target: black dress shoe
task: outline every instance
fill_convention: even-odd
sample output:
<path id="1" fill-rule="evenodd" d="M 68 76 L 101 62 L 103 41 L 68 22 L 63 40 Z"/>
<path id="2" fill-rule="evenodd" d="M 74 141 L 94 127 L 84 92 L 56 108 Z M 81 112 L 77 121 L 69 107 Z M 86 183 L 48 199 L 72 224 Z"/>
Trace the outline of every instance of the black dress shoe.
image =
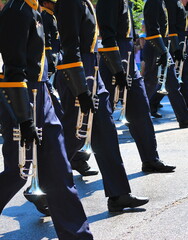
<path id="1" fill-rule="evenodd" d="M 133 208 L 141 206 L 149 202 L 149 198 L 137 197 L 130 194 L 126 194 L 118 197 L 113 197 L 108 199 L 108 208 L 109 212 L 118 212 L 123 211 L 124 208 Z"/>
<path id="2" fill-rule="evenodd" d="M 179 122 L 179 127 L 182 128 L 188 128 L 188 121 L 184 121 L 186 122 Z"/>
<path id="3" fill-rule="evenodd" d="M 163 105 L 159 103 L 157 106 L 157 108 L 163 108 Z"/>
<path id="4" fill-rule="evenodd" d="M 156 112 L 151 112 L 151 116 L 155 117 L 156 118 L 162 118 L 162 115 L 160 113 Z"/>
<path id="5" fill-rule="evenodd" d="M 72 167 L 72 169 L 77 171 L 83 176 L 88 176 L 97 175 L 98 173 L 99 172 L 95 169 L 91 168 L 87 162 L 85 161 L 83 161 L 81 165 L 77 166 L 71 163 Z"/>
<path id="6" fill-rule="evenodd" d="M 177 166 L 173 166 L 167 165 L 161 161 L 154 161 L 152 162 L 143 162 L 142 165 L 142 171 L 145 172 L 157 172 L 161 173 L 160 172 L 164 173 L 173 172 L 176 167 Z"/>
<path id="7" fill-rule="evenodd" d="M 38 211 L 47 216 L 50 216 L 50 214 L 47 202 L 46 195 L 39 195 L 31 194 L 27 194 L 27 189 L 25 192 L 24 190 L 24 195 L 26 199 L 34 204 Z"/>

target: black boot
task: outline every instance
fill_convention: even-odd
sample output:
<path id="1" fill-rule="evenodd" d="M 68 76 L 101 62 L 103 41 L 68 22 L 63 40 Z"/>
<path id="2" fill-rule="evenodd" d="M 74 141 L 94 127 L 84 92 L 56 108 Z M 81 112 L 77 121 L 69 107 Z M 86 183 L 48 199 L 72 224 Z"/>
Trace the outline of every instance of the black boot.
<path id="1" fill-rule="evenodd" d="M 50 216 L 50 214 L 47 202 L 46 195 L 41 195 L 31 194 L 27 194 L 27 189 L 26 189 L 23 194 L 24 194 L 24 195 L 26 199 L 34 204 L 38 211 L 47 216 Z"/>
<path id="2" fill-rule="evenodd" d="M 129 193 L 118 197 L 110 197 L 108 200 L 108 208 L 109 212 L 118 212 L 123 211 L 124 208 L 133 208 L 141 206 L 149 202 L 149 200 L 148 198 L 138 197 L 134 196 Z"/>
<path id="3" fill-rule="evenodd" d="M 95 169 L 91 168 L 87 162 L 88 161 L 71 161 L 71 163 L 72 169 L 77 171 L 83 176 L 88 176 L 97 175 L 98 173 L 99 172 Z"/>
<path id="4" fill-rule="evenodd" d="M 161 161 L 159 159 L 158 161 L 144 162 L 142 164 L 142 171 L 145 172 L 157 172 L 161 173 L 159 172 L 164 173 L 173 172 L 176 167 L 177 166 L 173 166 L 167 165 Z"/>

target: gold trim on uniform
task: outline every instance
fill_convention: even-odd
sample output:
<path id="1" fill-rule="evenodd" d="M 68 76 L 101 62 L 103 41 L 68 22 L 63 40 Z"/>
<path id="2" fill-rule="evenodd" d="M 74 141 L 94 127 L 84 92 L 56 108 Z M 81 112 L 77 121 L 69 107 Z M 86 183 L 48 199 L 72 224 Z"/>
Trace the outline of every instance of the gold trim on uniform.
<path id="1" fill-rule="evenodd" d="M 45 47 L 45 50 L 52 50 L 52 47 Z"/>
<path id="2" fill-rule="evenodd" d="M 115 47 L 102 48 L 98 48 L 98 52 L 106 52 L 115 51 L 119 51 L 119 47 L 117 46 Z"/>
<path id="3" fill-rule="evenodd" d="M 42 9 L 40 10 L 45 11 L 51 15 L 53 15 L 55 13 L 47 8 L 43 7 L 40 8 Z"/>
<path id="4" fill-rule="evenodd" d="M 162 37 L 160 33 L 159 35 L 155 35 L 151 36 L 145 38 L 145 40 L 149 40 L 157 38 L 161 38 Z"/>
<path id="5" fill-rule="evenodd" d="M 169 34 L 168 37 L 178 36 L 179 35 L 175 33 L 173 34 Z"/>
<path id="6" fill-rule="evenodd" d="M 38 4 L 39 5 L 37 0 L 24 0 L 29 6 L 35 10 L 39 9 L 38 8 Z"/>
<path id="7" fill-rule="evenodd" d="M 130 35 L 132 26 L 131 21 L 131 17 L 129 7 L 128 10 L 128 16 L 129 24 L 126 36 L 127 39 Z"/>
<path id="8" fill-rule="evenodd" d="M 91 2 L 88 0 L 87 2 L 90 6 L 92 10 L 94 16 L 95 22 L 96 23 L 95 26 L 95 31 L 93 40 L 91 45 L 90 52 L 93 53 L 94 51 L 95 46 L 96 44 L 97 38 L 99 34 L 98 26 L 97 22 L 97 18 L 95 12 L 95 10 Z"/>
<path id="9" fill-rule="evenodd" d="M 166 14 L 167 23 L 165 35 L 164 37 L 168 37 L 167 36 L 169 32 L 169 20 L 167 8 L 165 6 L 164 10 Z"/>
<path id="10" fill-rule="evenodd" d="M 77 63 L 73 63 L 58 65 L 57 64 L 56 69 L 59 70 L 71 68 L 78 67 L 83 67 L 83 63 L 81 62 L 75 62 Z"/>
<path id="11" fill-rule="evenodd" d="M 0 88 L 15 88 L 19 87 L 20 89 L 20 87 L 25 88 L 27 88 L 27 86 L 26 82 L 0 82 Z"/>
<path id="12" fill-rule="evenodd" d="M 39 83 L 42 79 L 42 77 L 44 69 L 45 57 L 45 47 L 44 47 L 41 59 L 41 70 L 39 74 L 38 81 Z"/>
<path id="13" fill-rule="evenodd" d="M 0 74 L 0 79 L 4 79 L 4 75 L 2 74 Z"/>

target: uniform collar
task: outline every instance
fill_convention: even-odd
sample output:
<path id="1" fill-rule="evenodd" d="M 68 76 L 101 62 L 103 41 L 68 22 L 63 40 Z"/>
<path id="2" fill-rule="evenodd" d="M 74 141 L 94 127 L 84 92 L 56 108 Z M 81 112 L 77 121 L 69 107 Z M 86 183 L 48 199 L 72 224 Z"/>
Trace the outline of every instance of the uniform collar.
<path id="1" fill-rule="evenodd" d="M 41 7 L 42 11 L 45 11 L 51 15 L 53 15 L 54 12 L 51 10 L 47 8 L 43 7 Z"/>
<path id="2" fill-rule="evenodd" d="M 35 10 L 39 9 L 38 8 L 38 1 L 36 0 L 24 0 L 29 6 Z"/>

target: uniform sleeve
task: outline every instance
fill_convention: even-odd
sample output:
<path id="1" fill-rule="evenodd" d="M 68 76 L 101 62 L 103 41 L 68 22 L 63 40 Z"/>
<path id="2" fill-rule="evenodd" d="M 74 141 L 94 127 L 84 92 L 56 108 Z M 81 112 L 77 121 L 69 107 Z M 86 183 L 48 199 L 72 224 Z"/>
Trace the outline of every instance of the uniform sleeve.
<path id="1" fill-rule="evenodd" d="M 0 26 L 0 44 L 2 56 L 5 67 L 6 77 L 6 81 L 15 82 L 20 82 L 26 79 L 27 53 L 27 44 L 29 35 L 30 23 L 29 16 L 24 15 L 21 11 L 19 12 L 14 11 L 11 7 L 1 18 L 2 23 Z"/>
<path id="2" fill-rule="evenodd" d="M 52 21 L 50 21 L 50 19 L 46 13 L 42 13 L 41 15 L 42 15 L 43 24 L 45 36 L 45 47 L 47 48 L 51 47 L 51 27 Z"/>
<path id="3" fill-rule="evenodd" d="M 1 97 L 5 103 L 9 112 L 13 118 L 17 120 L 18 124 L 26 121 L 32 119 L 31 111 L 28 92 L 26 83 L 22 81 L 26 80 L 27 62 L 27 47 L 29 32 L 30 27 L 29 16 L 24 15 L 21 11 L 15 11 L 10 7 L 5 13 L 1 15 L 0 28 L 0 48 L 2 55 L 4 66 L 5 77 L 4 81 L 0 82 L 0 87 Z"/>
<path id="4" fill-rule="evenodd" d="M 104 47 L 112 47 L 117 45 L 115 36 L 116 36 L 118 21 L 118 16 L 120 5 L 120 1 L 116 0 L 98 0 L 97 6 L 96 9 L 97 18 L 99 26 L 101 37 L 102 35 L 102 43 Z"/>
<path id="5" fill-rule="evenodd" d="M 156 1 L 151 0 L 147 0 L 147 1 L 144 7 L 144 19 L 146 28 L 146 32 L 147 36 L 156 36 L 160 34 L 160 27 L 158 23 L 158 20 L 160 16 L 160 12 L 158 0 Z"/>
<path id="6" fill-rule="evenodd" d="M 65 64 L 75 62 L 79 62 L 81 61 L 80 48 L 80 35 L 79 37 L 82 17 L 82 13 L 83 9 L 81 3 L 81 1 L 75 0 L 70 0 L 66 1 L 58 1 L 56 7 L 58 30 L 60 35 L 61 45 L 64 53 L 64 57 L 63 61 Z"/>
<path id="7" fill-rule="evenodd" d="M 51 15 L 47 14 L 44 12 L 42 12 L 42 17 L 44 29 L 45 37 L 45 49 L 47 60 L 49 65 L 48 70 L 49 72 L 52 71 L 52 70 L 50 66 L 52 65 L 54 69 L 54 61 L 52 53 L 53 53 L 52 48 L 53 48 L 52 43 L 52 37 L 53 37 L 52 33 L 53 17 L 52 19 Z"/>
<path id="8" fill-rule="evenodd" d="M 96 11 L 100 32 L 102 39 L 103 48 L 99 48 L 98 51 L 101 55 L 105 62 L 108 68 L 111 72 L 114 75 L 118 73 L 123 71 L 123 68 L 120 55 L 119 48 L 117 45 L 116 38 L 118 24 L 120 7 L 120 2 L 119 0 L 113 1 L 115 0 L 98 0 Z"/>
<path id="9" fill-rule="evenodd" d="M 166 4 L 168 11 L 169 27 L 169 34 L 177 34 L 177 12 L 178 14 L 177 9 L 178 11 L 177 1 L 175 0 L 176 1 L 172 0 L 169 0 L 171 1 L 167 1 Z"/>
<path id="10" fill-rule="evenodd" d="M 81 57 L 80 48 L 80 28 L 82 23 L 83 11 L 82 2 L 78 0 L 70 0 L 66 1 L 62 0 L 59 0 L 56 6 L 56 11 L 58 27 L 58 32 L 59 30 L 62 49 L 64 53 L 63 58 L 63 64 L 56 67 L 59 70 L 63 69 L 63 74 L 64 76 L 63 81 L 65 81 L 72 93 L 75 97 L 80 95 L 88 90 L 87 82 L 86 81 L 85 74 Z"/>

